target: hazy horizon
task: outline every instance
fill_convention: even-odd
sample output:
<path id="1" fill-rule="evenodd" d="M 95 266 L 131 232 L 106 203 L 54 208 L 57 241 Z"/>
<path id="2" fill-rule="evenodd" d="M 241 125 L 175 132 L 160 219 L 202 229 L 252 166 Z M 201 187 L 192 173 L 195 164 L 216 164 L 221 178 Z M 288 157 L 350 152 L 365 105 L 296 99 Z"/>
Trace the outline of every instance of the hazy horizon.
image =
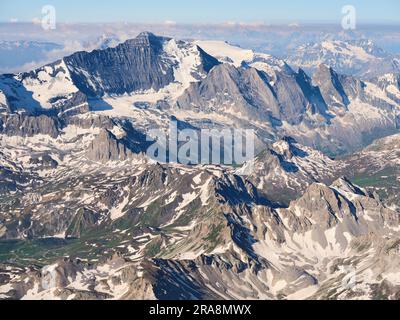
<path id="1" fill-rule="evenodd" d="M 299 23 L 312 22 L 339 23 L 343 15 L 342 10 L 345 5 L 352 5 L 356 10 L 359 23 L 400 23 L 398 12 L 400 12 L 400 3 L 395 0 L 372 1 L 358 0 L 351 1 L 339 0 L 325 2 L 310 0 L 305 3 L 293 0 L 272 1 L 268 0 L 264 1 L 252 0 L 222 0 L 216 1 L 204 0 L 196 7 L 190 1 L 184 2 L 177 0 L 166 1 L 156 0 L 147 2 L 115 0 L 111 2 L 89 0 L 85 1 L 71 0 L 67 2 L 58 0 L 47 1 L 41 0 L 27 2 L 22 0 L 2 0 L 0 6 L 0 22 L 15 21 L 37 21 L 42 16 L 42 7 L 49 5 L 55 7 L 58 22 L 69 22 L 76 23 L 95 22 L 104 23 L 108 22 L 171 23 L 242 23 L 251 24 Z"/>

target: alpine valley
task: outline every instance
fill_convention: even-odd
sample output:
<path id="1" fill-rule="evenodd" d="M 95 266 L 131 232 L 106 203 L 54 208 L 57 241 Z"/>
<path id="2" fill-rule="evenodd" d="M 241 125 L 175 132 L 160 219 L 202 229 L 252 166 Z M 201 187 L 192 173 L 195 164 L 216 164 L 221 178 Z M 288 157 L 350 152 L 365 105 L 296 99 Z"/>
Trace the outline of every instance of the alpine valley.
<path id="1" fill-rule="evenodd" d="M 30 72 L 0 75 L 0 299 L 187 299 L 400 299 L 400 77 L 397 58 L 390 57 L 368 43 L 327 43 L 303 46 L 285 61 L 271 55 L 241 48 L 222 41 L 182 41 L 145 32 L 123 43 L 89 52 L 78 52 Z M 172 119 L 180 128 L 209 129 L 239 128 L 255 130 L 257 156 L 242 166 L 189 165 L 156 162 L 145 155 L 150 142 L 145 138 L 152 129 L 167 130 Z M 377 58 L 384 67 L 371 70 Z M 293 65 L 307 66 L 306 70 L 294 69 Z M 342 58 L 348 62 L 351 67 L 338 63 Z M 347 72 L 340 72 L 332 61 Z"/>

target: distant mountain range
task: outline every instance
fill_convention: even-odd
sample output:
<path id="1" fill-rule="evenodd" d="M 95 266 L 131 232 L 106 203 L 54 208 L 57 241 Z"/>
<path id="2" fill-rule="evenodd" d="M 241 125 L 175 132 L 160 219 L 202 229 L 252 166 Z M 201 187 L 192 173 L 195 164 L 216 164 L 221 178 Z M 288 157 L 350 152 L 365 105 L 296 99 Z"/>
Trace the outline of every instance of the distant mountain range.
<path id="1" fill-rule="evenodd" d="M 388 53 L 377 46 L 370 40 L 353 40 L 351 41 L 327 40 L 317 43 L 308 43 L 297 48 L 288 54 L 287 59 L 288 63 L 294 66 L 300 67 L 309 72 L 314 72 L 320 64 L 325 64 L 333 68 L 339 73 L 360 77 L 364 79 L 369 79 L 380 76 L 386 73 L 399 73 L 400 69 L 400 56 Z"/>
<path id="2" fill-rule="evenodd" d="M 313 68 L 312 73 L 291 68 L 291 62 L 219 41 L 184 41 L 143 32 L 133 39 L 89 52 L 81 51 L 32 71 L 0 75 L 0 299 L 399 299 L 400 286 L 399 269 L 400 231 L 399 172 L 400 76 L 395 69 L 381 69 L 385 74 L 369 73 L 375 62 L 370 55 L 389 62 L 385 53 L 371 45 L 364 48 L 369 63 L 360 67 L 365 73 L 356 75 L 336 70 L 329 60 L 344 68 L 341 53 L 326 59 L 328 53 L 317 46 L 303 47 L 310 55 L 300 54 L 298 62 L 306 56 Z M 145 155 L 150 142 L 145 137 L 153 129 L 167 130 L 172 119 L 182 128 L 203 129 L 255 129 L 257 156 L 243 165 L 189 165 L 157 162 Z M 350 47 L 336 43 L 344 55 Z"/>

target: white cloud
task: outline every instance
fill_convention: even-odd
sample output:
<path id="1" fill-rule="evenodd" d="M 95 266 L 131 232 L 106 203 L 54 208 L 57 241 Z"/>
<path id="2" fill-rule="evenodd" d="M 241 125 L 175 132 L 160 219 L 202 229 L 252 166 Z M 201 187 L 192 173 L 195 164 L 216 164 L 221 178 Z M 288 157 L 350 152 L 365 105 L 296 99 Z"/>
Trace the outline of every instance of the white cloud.
<path id="1" fill-rule="evenodd" d="M 35 24 L 41 24 L 41 19 L 37 17 L 35 17 L 32 19 L 32 23 Z"/>
<path id="2" fill-rule="evenodd" d="M 251 28 L 255 28 L 264 27 L 268 25 L 266 23 L 261 21 L 248 22 L 244 22 L 238 21 L 240 22 L 234 21 L 227 21 L 223 23 L 222 26 L 229 27 L 236 27 Z"/>
<path id="3" fill-rule="evenodd" d="M 163 23 L 170 26 L 173 26 L 177 25 L 177 22 L 172 20 L 167 20 Z"/>

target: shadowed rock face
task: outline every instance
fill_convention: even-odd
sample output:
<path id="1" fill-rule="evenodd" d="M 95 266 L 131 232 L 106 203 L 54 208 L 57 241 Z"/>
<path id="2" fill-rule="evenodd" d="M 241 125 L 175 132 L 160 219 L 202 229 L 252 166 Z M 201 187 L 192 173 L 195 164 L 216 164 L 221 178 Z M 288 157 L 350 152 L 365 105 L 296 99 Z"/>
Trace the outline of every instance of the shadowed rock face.
<path id="1" fill-rule="evenodd" d="M 0 116 L 0 124 L 3 124 L 0 127 L 0 133 L 2 133 L 11 136 L 27 136 L 31 137 L 40 134 L 48 135 L 54 138 L 58 136 L 60 126 L 60 122 L 58 118 L 46 116 L 47 115 L 35 116 L 30 116 L 22 114 L 12 114 L 10 115 Z"/>
<path id="2" fill-rule="evenodd" d="M 351 76 L 337 74 L 333 69 L 324 65 L 320 65 L 313 77 L 313 83 L 318 86 L 324 99 L 332 112 L 340 116 L 344 115 L 352 101 L 357 100 L 364 103 L 372 105 L 380 109 L 387 110 L 394 110 L 396 107 L 396 103 L 397 97 L 390 102 L 380 96 L 374 96 L 374 92 L 368 91 L 367 87 L 372 85 Z M 395 76 L 391 81 L 385 81 L 385 76 L 380 79 L 372 81 L 380 85 L 384 92 L 387 86 L 391 84 L 398 88 L 398 83 Z M 390 97 L 390 92 L 388 92 L 388 97 Z"/>
<path id="3" fill-rule="evenodd" d="M 127 146 L 125 142 L 116 138 L 112 133 L 105 129 L 101 129 L 99 135 L 91 142 L 89 147 L 86 153 L 88 159 L 95 161 L 103 162 L 114 161 L 124 161 L 128 159 L 133 159 L 134 155 L 140 152 L 142 150 L 132 150 Z"/>
<path id="4" fill-rule="evenodd" d="M 99 135 L 92 141 L 87 152 L 88 158 L 95 161 L 108 161 L 112 160 L 117 161 L 122 161 L 126 160 L 128 156 L 127 149 L 123 144 L 119 143 L 115 136 L 107 130 L 101 130 Z"/>
<path id="5" fill-rule="evenodd" d="M 163 44 L 169 39 L 160 37 L 156 37 L 151 34 L 145 33 L 140 35 L 135 39 L 130 40 L 114 48 L 110 48 L 103 50 L 96 50 L 92 52 L 79 52 L 65 58 L 66 63 L 71 73 L 73 81 L 82 92 L 92 96 L 101 96 L 106 93 L 113 94 L 122 94 L 128 92 L 153 89 L 158 90 L 173 81 L 173 69 L 164 62 L 162 58 L 162 50 Z"/>
<path id="6" fill-rule="evenodd" d="M 33 177 L 25 173 L 17 171 L 11 169 L 6 167 L 0 166 L 0 182 L 1 180 L 0 189 L 0 196 L 23 189 L 24 188 L 20 186 L 35 186 L 31 179 L 35 177 Z"/>
<path id="7" fill-rule="evenodd" d="M 320 65 L 313 77 L 313 83 L 320 88 L 323 97 L 327 104 L 333 107 L 347 109 L 347 107 L 350 102 L 340 81 L 339 76 L 333 69 L 328 67 L 324 65 Z"/>
<path id="8" fill-rule="evenodd" d="M 64 59 L 71 73 L 72 80 L 81 91 L 90 96 L 102 96 L 105 94 L 122 94 L 153 89 L 156 91 L 175 81 L 174 74 L 174 64 L 165 53 L 164 49 L 164 45 L 173 39 L 163 37 L 159 37 L 147 32 L 143 32 L 137 37 L 115 47 L 102 50 L 96 50 L 92 52 L 78 52 Z M 207 54 L 203 50 L 198 49 L 202 64 L 201 71 L 207 72 L 214 66 L 218 64 L 217 60 Z"/>

